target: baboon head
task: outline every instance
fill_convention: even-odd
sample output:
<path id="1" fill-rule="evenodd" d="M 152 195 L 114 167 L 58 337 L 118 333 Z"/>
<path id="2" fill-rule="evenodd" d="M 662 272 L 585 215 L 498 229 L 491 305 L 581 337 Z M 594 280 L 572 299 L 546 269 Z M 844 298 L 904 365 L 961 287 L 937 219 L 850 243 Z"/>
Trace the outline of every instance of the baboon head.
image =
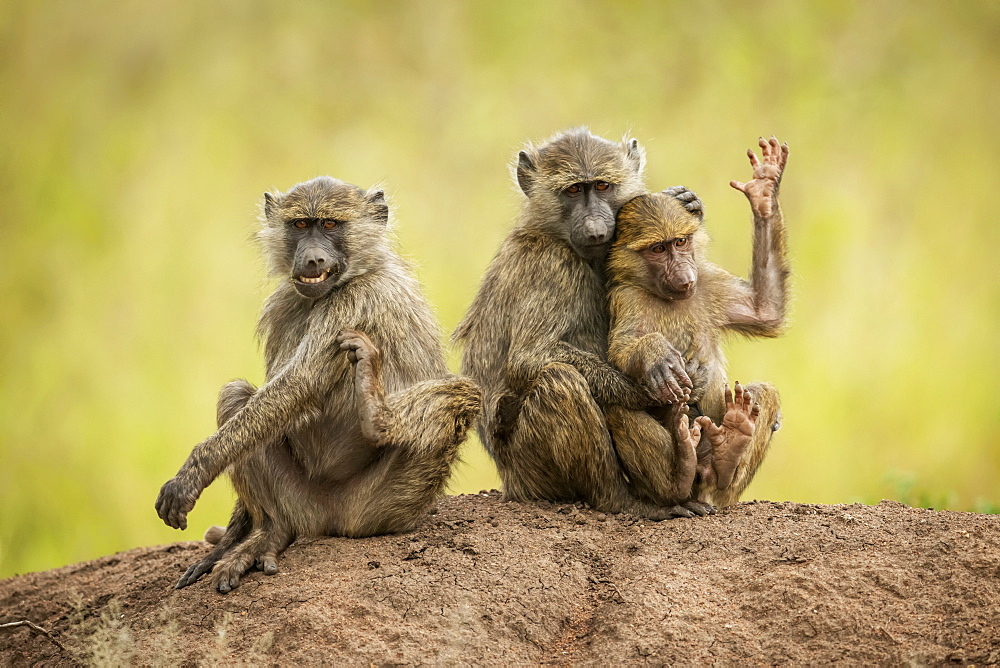
<path id="1" fill-rule="evenodd" d="M 272 273 L 288 278 L 302 297 L 315 299 L 325 296 L 333 289 L 377 266 L 385 247 L 388 208 L 382 190 L 372 189 L 367 192 L 351 184 L 328 177 L 318 177 L 295 186 L 286 193 L 265 193 L 263 223 L 259 235 Z"/>
<path id="2" fill-rule="evenodd" d="M 661 192 L 640 196 L 626 203 L 620 210 L 617 217 L 617 236 L 610 250 L 608 265 L 615 282 L 640 286 L 663 300 L 685 300 L 695 294 L 701 262 L 709 240 L 700 217 L 686 210 L 681 202 L 670 195 Z"/>
<path id="3" fill-rule="evenodd" d="M 516 168 L 517 183 L 528 198 L 529 215 L 528 224 L 543 228 L 566 241 L 579 255 L 587 259 L 603 259 L 614 234 L 616 213 L 624 203 L 643 192 L 642 176 L 645 160 L 644 151 L 635 139 L 626 138 L 620 144 L 592 135 L 585 127 L 562 132 L 539 147 L 529 145 L 519 153 Z"/>

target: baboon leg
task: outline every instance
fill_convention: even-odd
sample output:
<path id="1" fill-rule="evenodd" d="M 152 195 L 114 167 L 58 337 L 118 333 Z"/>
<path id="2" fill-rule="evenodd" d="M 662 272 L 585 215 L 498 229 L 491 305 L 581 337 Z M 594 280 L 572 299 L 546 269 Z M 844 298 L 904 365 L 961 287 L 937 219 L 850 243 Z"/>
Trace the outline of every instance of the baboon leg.
<path id="1" fill-rule="evenodd" d="M 456 460 L 459 447 L 481 410 L 481 394 L 477 385 L 465 378 L 452 377 L 422 382 L 386 397 L 384 404 L 385 424 L 391 425 L 386 433 L 392 446 L 383 458 L 374 465 L 368 474 L 349 489 L 345 503 L 350 511 L 343 514 L 344 519 L 337 532 L 349 536 L 362 536 L 407 530 L 415 526 L 443 491 Z"/>
<path id="2" fill-rule="evenodd" d="M 750 483 L 765 458 L 774 433 L 780 426 L 781 419 L 779 394 L 773 386 L 767 383 L 753 383 L 744 388 L 760 406 L 760 413 L 755 422 L 754 433 L 736 469 L 732 483 L 725 490 L 709 489 L 706 494 L 719 506 L 724 507 L 736 503 L 743 492 Z"/>
<path id="3" fill-rule="evenodd" d="M 604 417 L 592 396 L 586 380 L 570 364 L 550 363 L 544 366 L 525 396 L 516 419 L 505 441 L 495 440 L 496 458 L 507 497 L 516 500 L 543 499 L 557 501 L 584 500 L 596 509 L 612 512 L 628 512 L 654 519 L 666 519 L 677 515 L 669 509 L 643 502 L 631 494 L 614 450 Z"/>
<path id="4" fill-rule="evenodd" d="M 189 567 L 175 586 L 179 589 L 194 583 L 204 574 L 210 572 L 218 561 L 230 550 L 246 538 L 251 531 L 252 521 L 243 502 L 238 499 L 229 523 L 226 528 L 212 526 L 206 534 L 206 540 L 214 544 L 213 549 L 203 559 Z M 221 427 L 239 411 L 256 391 L 255 387 L 247 381 L 241 379 L 225 384 L 220 391 L 217 407 L 217 425 Z"/>
<path id="5" fill-rule="evenodd" d="M 607 408 L 606 417 L 618 457 L 637 495 L 657 505 L 671 506 L 682 502 L 690 497 L 695 477 L 697 458 L 693 445 L 689 440 L 682 442 L 656 418 L 643 411 L 634 411 L 615 406 Z"/>
<path id="6" fill-rule="evenodd" d="M 246 380 L 238 379 L 228 383 L 221 388 L 217 406 L 217 426 L 221 427 L 239 411 L 256 392 L 257 388 Z"/>
<path id="7" fill-rule="evenodd" d="M 221 593 L 227 593 L 239 586 L 241 577 L 256 564 L 269 576 L 277 572 L 277 555 L 288 546 L 291 541 L 289 534 L 268 522 L 265 527 L 253 530 L 248 537 L 219 559 L 212 573 L 212 585 Z"/>
<path id="8" fill-rule="evenodd" d="M 212 549 L 203 559 L 190 566 L 179 581 L 175 584 L 175 588 L 179 589 L 194 583 L 203 575 L 211 571 L 218 561 L 229 551 L 247 537 L 251 530 L 252 520 L 242 501 L 238 499 L 231 518 L 225 532 Z"/>

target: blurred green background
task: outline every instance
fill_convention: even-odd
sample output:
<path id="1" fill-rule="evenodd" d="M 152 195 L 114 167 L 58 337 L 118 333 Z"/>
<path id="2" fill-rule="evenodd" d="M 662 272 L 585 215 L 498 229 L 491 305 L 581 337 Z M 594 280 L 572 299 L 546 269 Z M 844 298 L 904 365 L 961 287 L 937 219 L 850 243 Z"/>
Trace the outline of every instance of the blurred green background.
<path id="1" fill-rule="evenodd" d="M 745 498 L 840 503 L 890 498 L 941 508 L 992 511 L 1000 499 L 1000 405 L 992 374 L 999 370 L 1000 255 L 1000 3 L 990 0 L 956 2 L 779 2 L 25 2 L 0 2 L 0 314 L 0 576 L 52 567 L 140 545 L 199 538 L 209 524 L 226 522 L 233 495 L 223 480 L 208 488 L 183 534 L 164 527 L 151 507 L 158 488 L 213 428 L 216 390 L 233 377 L 262 380 L 262 361 L 252 333 L 259 306 L 271 287 L 251 241 L 260 194 L 325 173 L 365 186 L 383 181 L 393 202 L 399 246 L 414 262 L 447 332 L 455 328 L 520 204 L 507 167 L 522 143 L 580 123 L 611 139 L 629 131 L 648 148 L 650 188 L 684 183 L 705 200 L 715 262 L 744 275 L 750 256 L 750 216 L 745 200 L 727 182 L 751 175 L 744 152 L 760 135 L 774 133 L 793 147 L 782 193 L 796 272 L 792 329 L 781 340 L 733 342 L 730 378 L 771 380 L 783 393 L 785 420 L 768 460 Z M 498 486 L 495 472 L 477 444 L 470 443 L 451 487 L 457 493 Z"/>

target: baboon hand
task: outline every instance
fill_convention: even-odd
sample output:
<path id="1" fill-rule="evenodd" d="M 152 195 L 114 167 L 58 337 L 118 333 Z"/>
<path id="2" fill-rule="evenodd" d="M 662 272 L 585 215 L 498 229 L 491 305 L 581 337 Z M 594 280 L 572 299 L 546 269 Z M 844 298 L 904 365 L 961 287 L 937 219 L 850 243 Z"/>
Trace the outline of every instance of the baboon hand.
<path id="1" fill-rule="evenodd" d="M 699 197 L 692 191 L 681 185 L 665 188 L 662 193 L 679 200 L 687 211 L 701 218 L 704 217 L 703 204 Z"/>
<path id="2" fill-rule="evenodd" d="M 781 145 L 778 139 L 773 136 L 768 140 L 759 138 L 759 145 L 762 151 L 761 160 L 756 155 L 751 148 L 747 153 L 753 170 L 753 177 L 751 181 L 744 183 L 733 180 L 729 184 L 746 195 L 755 214 L 761 217 L 769 217 L 774 211 L 774 202 L 787 160 L 789 149 L 787 143 Z"/>
<path id="3" fill-rule="evenodd" d="M 337 336 L 335 342 L 341 350 L 347 351 L 349 361 L 353 364 L 357 364 L 360 362 L 368 361 L 373 364 L 377 363 L 380 353 L 378 349 L 368 336 L 362 332 L 357 330 L 343 330 Z"/>
<path id="4" fill-rule="evenodd" d="M 187 529 L 187 513 L 192 510 L 200 494 L 201 490 L 197 485 L 183 477 L 179 475 L 167 481 L 161 488 L 155 506 L 159 517 L 169 526 L 176 529 Z"/>
<path id="5" fill-rule="evenodd" d="M 685 369 L 687 374 L 691 381 L 692 389 L 688 398 L 688 402 L 693 403 L 700 401 L 703 397 L 704 388 L 708 385 L 710 373 L 714 370 L 710 364 L 702 364 L 697 357 L 693 357 L 689 360 L 687 360 Z"/>
<path id="6" fill-rule="evenodd" d="M 686 365 L 684 358 L 678 351 L 671 346 L 667 346 L 667 349 L 662 356 L 651 363 L 647 369 L 645 381 L 652 392 L 654 397 L 663 404 L 685 403 L 689 399 L 692 382 L 685 369 Z"/>

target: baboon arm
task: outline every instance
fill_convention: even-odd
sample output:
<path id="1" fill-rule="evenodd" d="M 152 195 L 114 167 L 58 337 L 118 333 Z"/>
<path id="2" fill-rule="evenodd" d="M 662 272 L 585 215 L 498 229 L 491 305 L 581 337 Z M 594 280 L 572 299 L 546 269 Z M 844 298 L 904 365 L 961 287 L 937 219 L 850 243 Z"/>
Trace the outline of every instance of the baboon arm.
<path id="1" fill-rule="evenodd" d="M 162 486 L 156 502 L 157 513 L 170 527 L 186 529 L 186 515 L 194 506 L 201 492 L 229 466 L 239 461 L 258 448 L 277 441 L 302 411 L 309 397 L 316 394 L 316 389 L 304 381 L 307 377 L 299 371 L 303 368 L 302 346 L 298 357 L 273 377 L 253 395 L 241 409 L 237 412 L 210 437 L 196 446 L 175 476 Z"/>
<path id="2" fill-rule="evenodd" d="M 257 448 L 276 442 L 288 429 L 302 409 L 311 392 L 293 368 L 287 368 L 260 388 L 235 415 L 206 440 L 196 446 L 181 469 L 178 475 L 187 471 L 203 489 L 230 465 L 239 461 Z"/>
<path id="3" fill-rule="evenodd" d="M 673 403 L 682 399 L 686 399 L 692 383 L 686 371 L 684 358 L 657 328 L 654 322 L 648 321 L 650 310 L 636 307 L 646 298 L 634 292 L 614 291 L 611 296 L 613 319 L 609 340 L 608 360 L 654 399 L 654 405 Z"/>
<path id="4" fill-rule="evenodd" d="M 786 231 L 776 194 L 772 205 L 765 214 L 755 208 L 752 264 L 749 281 L 734 279 L 731 285 L 726 311 L 728 327 L 743 334 L 768 337 L 778 336 L 784 328 L 787 300 L 787 283 L 790 270 L 788 261 Z"/>
<path id="5" fill-rule="evenodd" d="M 560 342 L 555 347 L 552 361 L 563 362 L 572 365 L 585 379 L 597 404 L 603 408 L 611 406 L 619 406 L 632 410 L 641 410 L 653 405 L 657 405 L 658 401 L 638 383 L 616 369 L 597 355 L 577 348 L 565 342 Z"/>

